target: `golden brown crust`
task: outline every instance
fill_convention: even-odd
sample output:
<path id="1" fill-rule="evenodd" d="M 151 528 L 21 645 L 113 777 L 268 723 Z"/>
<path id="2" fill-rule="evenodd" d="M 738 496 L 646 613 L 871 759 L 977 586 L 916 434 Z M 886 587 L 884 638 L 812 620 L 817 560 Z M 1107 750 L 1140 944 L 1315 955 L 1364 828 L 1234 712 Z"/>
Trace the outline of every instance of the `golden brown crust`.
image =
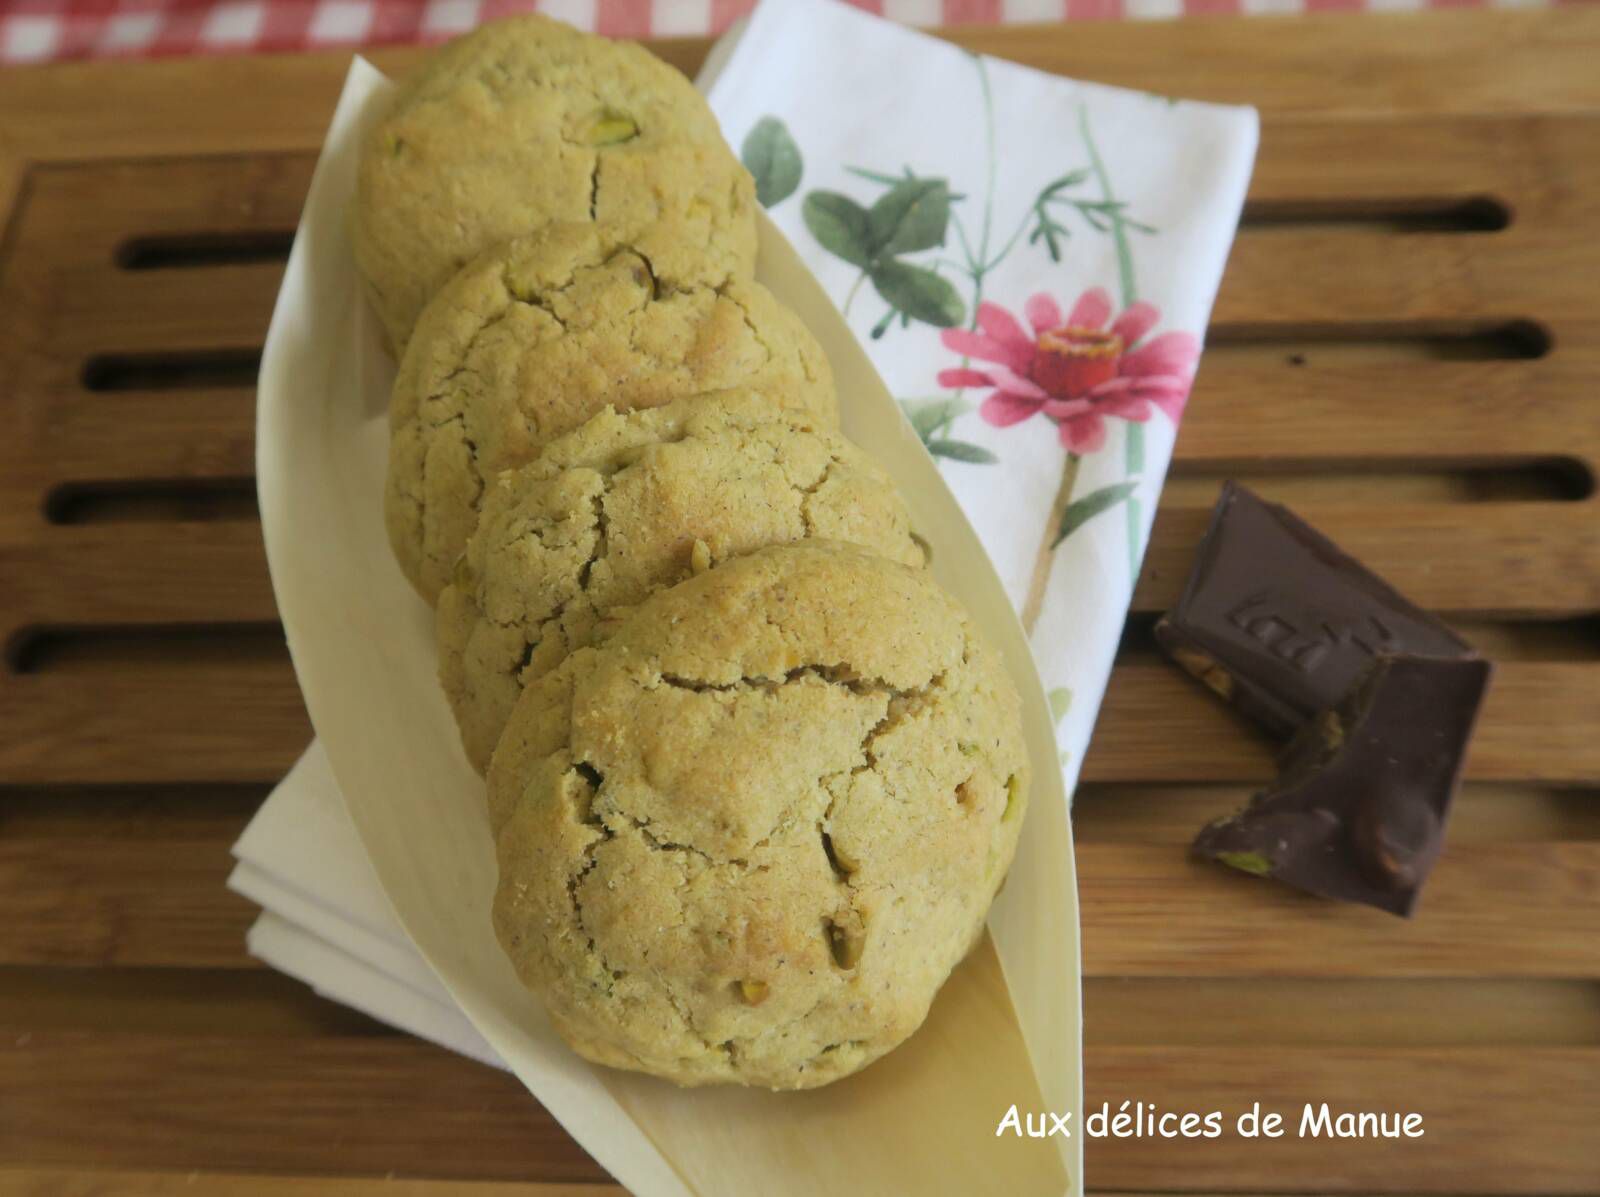
<path id="1" fill-rule="evenodd" d="M 831 423 L 837 419 L 831 374 L 825 356 L 801 321 L 756 283 L 664 279 L 638 249 L 611 243 L 590 224 L 560 224 L 496 249 L 467 267 L 429 304 L 402 360 L 390 403 L 392 434 L 386 507 L 391 542 L 406 574 L 429 601 L 434 601 L 468 542 L 486 480 L 530 460 L 545 443 L 577 427 L 608 405 L 620 410 L 657 406 L 690 395 L 744 385 Z"/>
<path id="2" fill-rule="evenodd" d="M 476 531 L 437 608 L 442 682 L 453 706 L 469 759 L 482 772 L 520 691 L 654 592 L 725 560 L 773 544 L 815 537 L 857 543 L 905 564 L 921 565 L 924 555 L 911 536 L 908 512 L 889 478 L 859 450 L 806 413 L 782 409 L 764 395 L 745 389 L 679 400 L 664 407 L 621 413 L 608 409 L 546 447 L 530 465 L 502 474 L 488 490 Z"/>
<path id="3" fill-rule="evenodd" d="M 839 543 L 806 540 L 737 558 L 647 599 L 603 645 L 582 649 L 524 691 L 493 760 L 488 781 L 501 873 L 495 908 L 496 930 L 525 983 L 542 995 L 557 1029 L 587 1058 L 692 1084 L 728 1081 L 779 1088 L 812 1087 L 855 1071 L 904 1040 L 921 1022 L 937 989 L 975 940 L 1013 854 L 1025 803 L 1026 769 L 1015 689 L 962 610 L 923 573 Z"/>
<path id="4" fill-rule="evenodd" d="M 529 14 L 492 23 L 444 46 L 400 85 L 388 112 L 362 146 L 353 223 L 355 257 L 392 345 L 401 350 L 426 303 L 461 266 L 489 247 L 556 221 L 592 221 L 610 238 L 636 243 L 670 274 L 674 259 L 695 259 L 717 284 L 750 275 L 755 260 L 754 185 L 726 145 L 708 106 L 683 75 L 636 45 L 587 36 L 557 21 Z"/>

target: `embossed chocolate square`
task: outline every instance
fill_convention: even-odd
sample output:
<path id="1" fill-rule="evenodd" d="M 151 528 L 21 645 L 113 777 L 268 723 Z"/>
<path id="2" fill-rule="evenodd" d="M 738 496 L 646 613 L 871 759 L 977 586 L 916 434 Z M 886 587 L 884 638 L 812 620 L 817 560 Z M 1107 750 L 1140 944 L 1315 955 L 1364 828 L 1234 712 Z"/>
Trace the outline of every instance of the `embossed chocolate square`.
<path id="1" fill-rule="evenodd" d="M 1176 663 L 1277 736 L 1289 737 L 1317 712 L 1335 705 L 1380 654 L 1406 653 L 1465 659 L 1477 656 L 1470 645 L 1281 505 L 1269 503 L 1230 480 L 1223 488 L 1191 574 L 1175 608 L 1158 622 L 1154 633 L 1161 647 Z"/>

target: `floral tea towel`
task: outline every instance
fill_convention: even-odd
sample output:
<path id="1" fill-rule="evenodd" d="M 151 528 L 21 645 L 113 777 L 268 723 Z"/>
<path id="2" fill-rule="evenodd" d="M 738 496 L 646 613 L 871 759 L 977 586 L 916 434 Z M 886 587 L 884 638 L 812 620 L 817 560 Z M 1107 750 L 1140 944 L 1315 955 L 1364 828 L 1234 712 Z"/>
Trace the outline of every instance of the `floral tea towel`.
<path id="1" fill-rule="evenodd" d="M 711 104 L 756 181 L 760 200 L 842 310 L 977 530 L 1027 628 L 1053 706 L 1069 790 L 1092 729 L 1200 354 L 1202 339 L 1246 192 L 1258 136 L 1256 112 L 1082 83 L 971 53 L 829 0 L 765 0 L 709 88 Z"/>

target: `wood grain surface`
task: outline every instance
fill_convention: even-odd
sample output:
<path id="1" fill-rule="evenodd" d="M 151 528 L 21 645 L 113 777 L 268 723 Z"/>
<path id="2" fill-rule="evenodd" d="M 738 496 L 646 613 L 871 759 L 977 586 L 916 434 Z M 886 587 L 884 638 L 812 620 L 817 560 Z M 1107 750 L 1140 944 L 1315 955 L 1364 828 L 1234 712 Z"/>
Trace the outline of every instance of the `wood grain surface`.
<path id="1" fill-rule="evenodd" d="M 1340 1108 L 1421 1110 L 1428 1134 L 1416 1141 L 1089 1141 L 1090 1188 L 1127 1193 L 1600 1193 L 1600 287 L 1600 9 L 962 30 L 963 45 L 1081 78 L 1262 107 L 1264 139 L 1249 201 L 1077 804 L 1086 984 L 1086 1075 L 1090 1106 L 1131 1098 L 1175 1110 Z M 230 844 L 311 734 L 276 621 L 252 498 L 254 372 L 283 263 L 346 56 L 56 66 L 0 73 L 0 640 L 0 1193 L 378 1197 L 598 1197 L 615 1191 L 595 1163 L 509 1078 L 378 1026 L 263 968 L 243 952 L 252 907 L 223 890 Z M 1155 656 L 1149 626 L 1181 585 L 1219 481 L 1234 475 L 1287 502 L 1501 662 L 1446 851 L 1414 922 L 1325 903 L 1189 861 L 1183 847 L 1199 823 L 1239 805 L 1272 768 L 1268 744 Z M 692 70 L 705 46 L 663 42 L 662 55 Z M 379 65 L 402 70 L 417 54 L 387 51 Z"/>

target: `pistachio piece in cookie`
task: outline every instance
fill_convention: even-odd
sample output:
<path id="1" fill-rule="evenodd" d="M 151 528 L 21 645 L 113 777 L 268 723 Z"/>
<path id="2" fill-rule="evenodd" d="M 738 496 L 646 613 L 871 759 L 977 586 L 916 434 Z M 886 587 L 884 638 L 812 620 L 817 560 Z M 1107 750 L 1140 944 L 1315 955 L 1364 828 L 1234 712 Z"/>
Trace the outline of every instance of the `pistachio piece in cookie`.
<path id="1" fill-rule="evenodd" d="M 614 238 L 634 241 L 664 263 L 676 256 L 699 258 L 719 282 L 750 275 L 755 260 L 754 185 L 729 149 L 705 101 L 682 74 L 636 45 L 590 36 L 549 18 L 531 15 L 494 22 L 445 45 L 402 83 L 383 118 L 373 127 L 361 153 L 352 226 L 356 259 L 392 346 L 402 350 L 424 305 L 460 267 L 487 248 L 556 221 L 593 221 Z"/>
<path id="2" fill-rule="evenodd" d="M 728 559 L 766 546 L 814 537 L 858 543 L 896 561 L 920 566 L 923 553 L 911 536 L 908 513 L 891 480 L 858 449 L 807 412 L 782 408 L 758 391 L 736 390 L 676 401 L 663 407 L 621 413 L 609 408 L 546 446 L 534 462 L 499 476 L 487 489 L 477 527 L 449 586 L 440 595 L 437 620 L 441 676 L 473 767 L 484 770 L 517 697 L 530 681 L 558 665 L 572 650 L 591 643 L 626 610 L 656 592 Z"/>
<path id="3" fill-rule="evenodd" d="M 976 941 L 1016 848 L 1028 780 L 1018 697 L 996 654 L 928 573 L 837 542 L 806 539 L 735 558 L 645 599 L 605 642 L 579 650 L 523 691 L 491 763 L 488 789 L 500 871 L 494 914 L 498 937 L 524 983 L 542 998 L 557 1030 L 586 1059 L 691 1084 L 728 1082 L 782 1089 L 814 1087 L 855 1072 L 905 1040 L 921 1024 L 938 989 Z"/>
<path id="4" fill-rule="evenodd" d="M 561 224 L 499 247 L 465 268 L 429 303 L 404 356 L 393 388 L 386 519 L 392 545 L 405 573 L 426 599 L 434 602 L 466 546 L 486 484 L 500 472 L 526 463 L 549 441 L 576 428 L 608 405 L 620 411 L 658 406 L 679 398 L 734 387 L 757 389 L 775 405 L 803 410 L 827 426 L 837 421 L 832 379 L 825 356 L 802 322 L 758 284 L 742 281 L 718 283 L 699 273 L 671 274 L 636 246 L 611 242 L 591 224 Z"/>

